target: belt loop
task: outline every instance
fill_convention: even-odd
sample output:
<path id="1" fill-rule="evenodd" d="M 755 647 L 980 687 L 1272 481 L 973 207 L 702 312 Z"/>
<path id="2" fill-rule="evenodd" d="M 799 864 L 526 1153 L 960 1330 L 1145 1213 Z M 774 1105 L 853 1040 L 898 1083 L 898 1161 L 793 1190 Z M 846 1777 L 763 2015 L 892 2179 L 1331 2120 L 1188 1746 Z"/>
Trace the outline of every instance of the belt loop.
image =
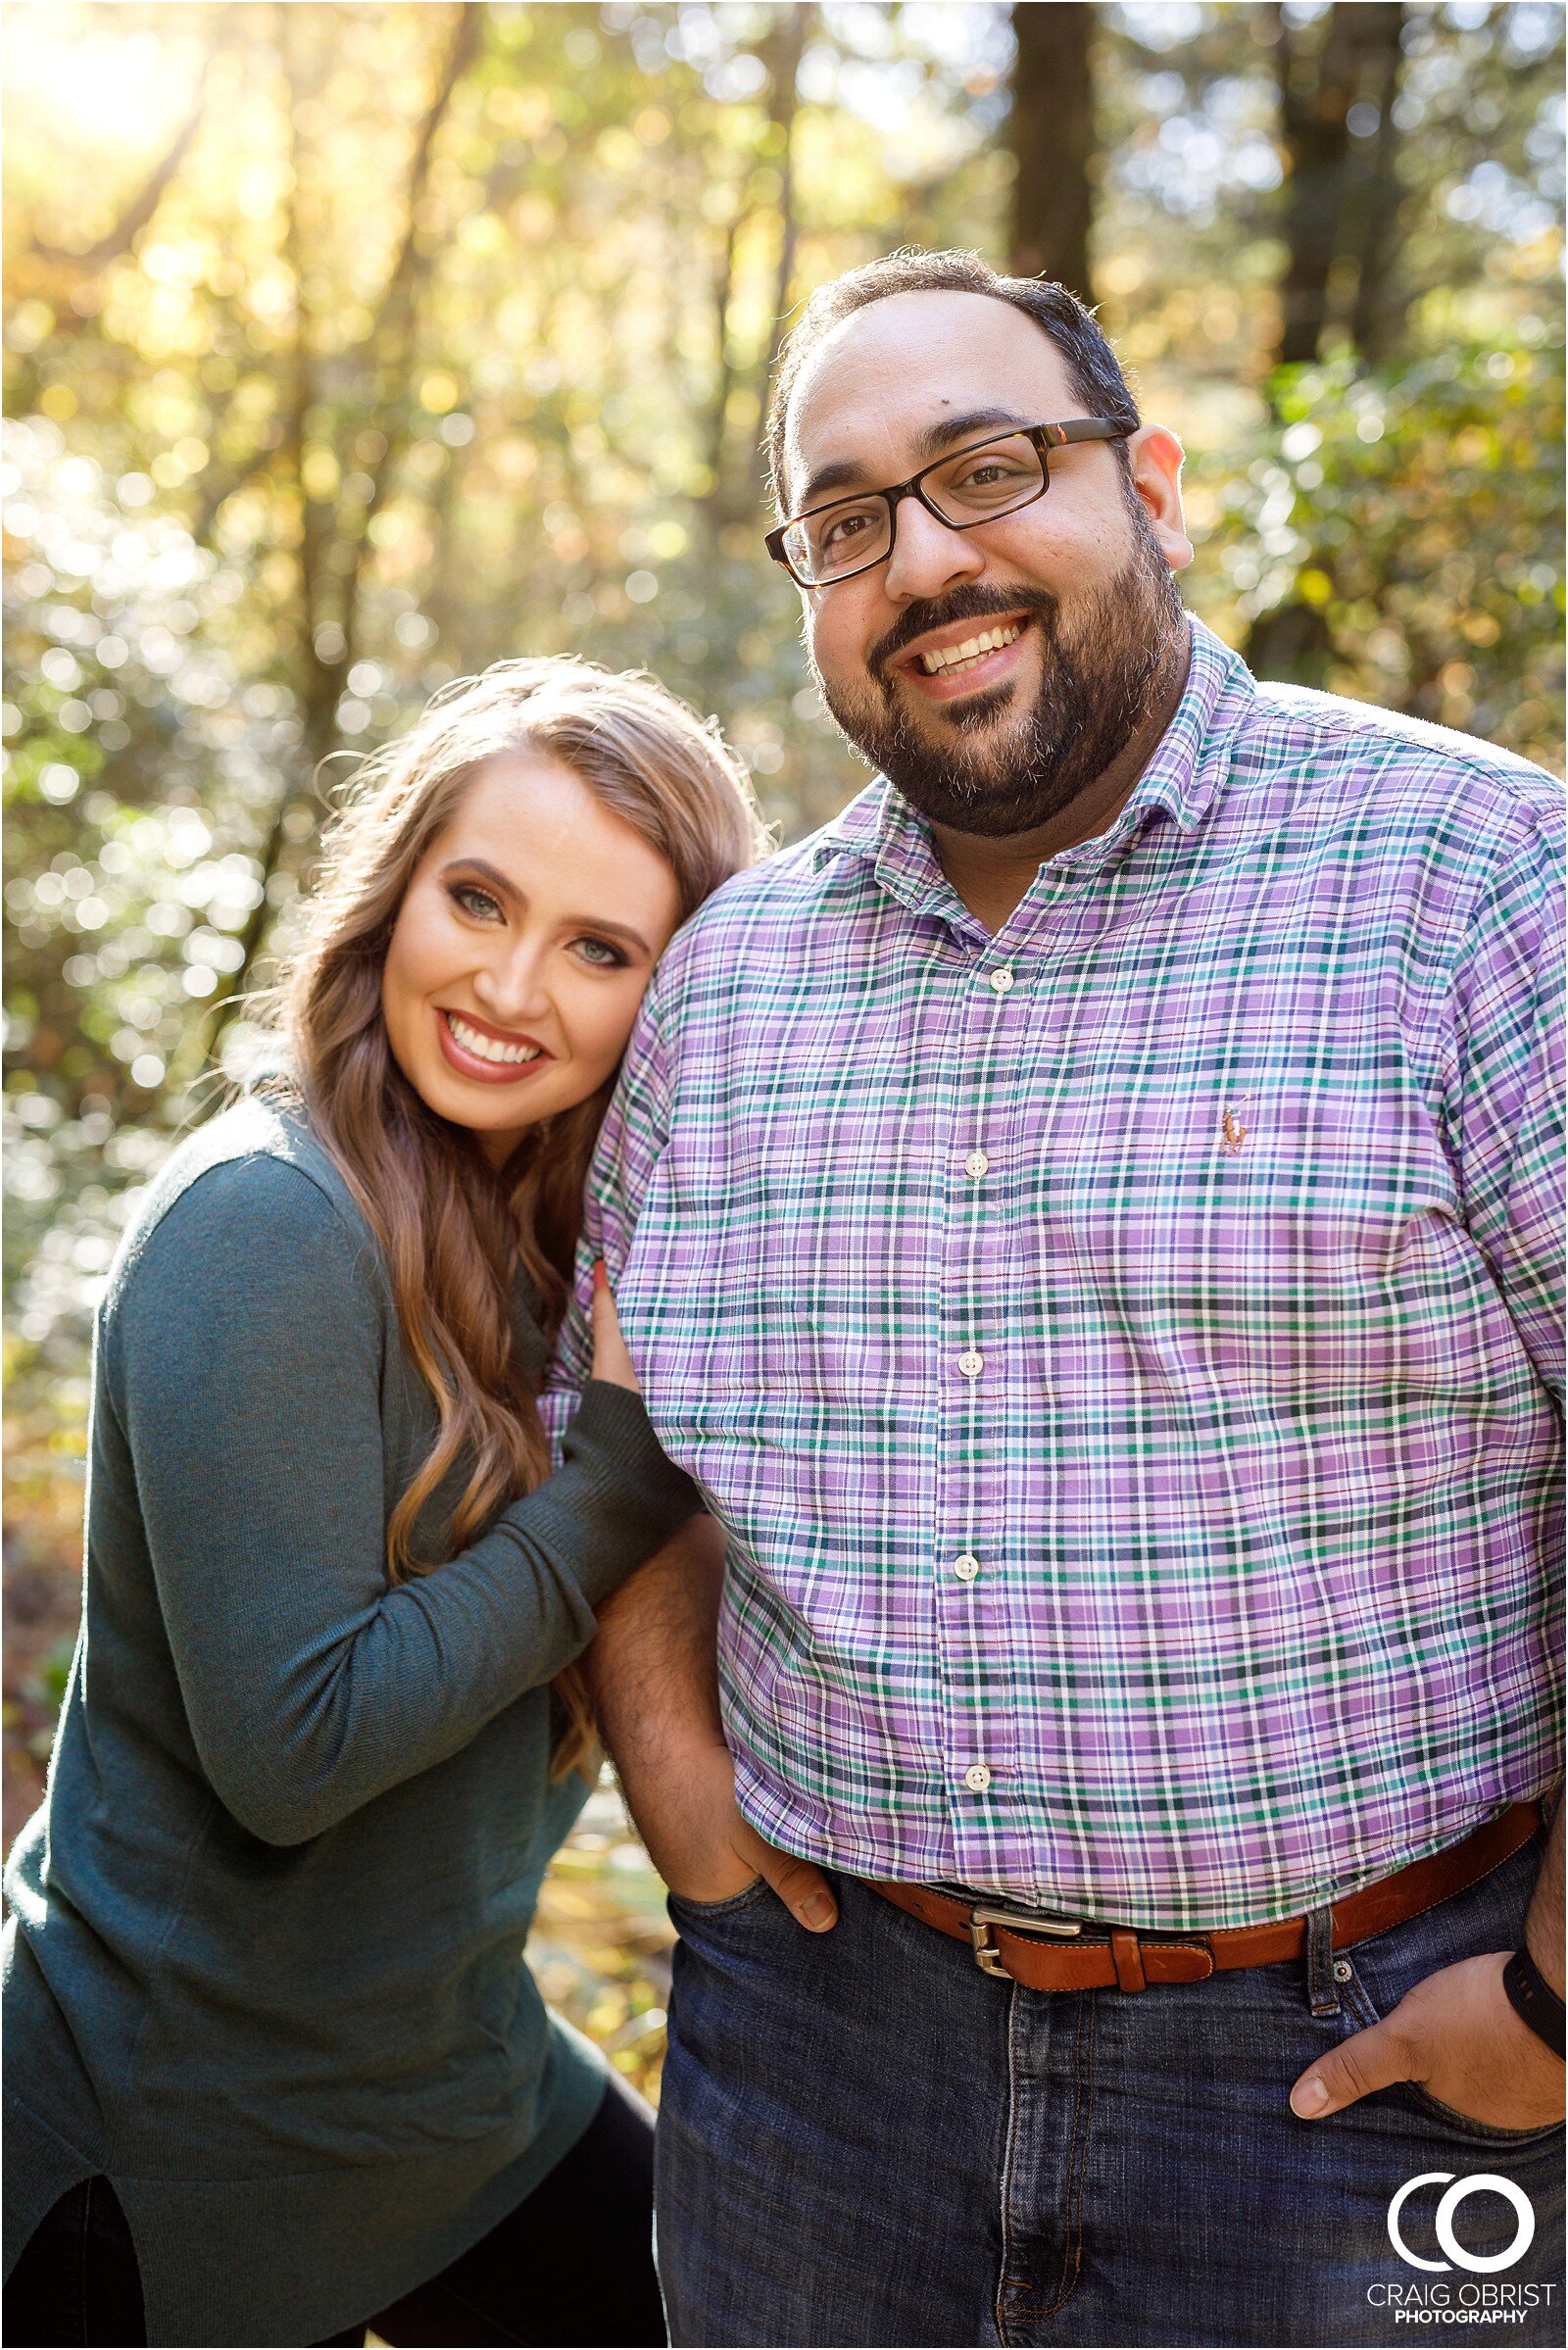
<path id="1" fill-rule="evenodd" d="M 1305 1954 L 1307 1993 L 1312 2016 L 1322 2019 L 1337 2018 L 1342 2013 L 1342 1998 L 1333 1964 L 1334 1918 L 1332 1908 L 1325 1907 L 1307 1913 Z"/>
<path id="2" fill-rule="evenodd" d="M 1147 1981 L 1142 1961 L 1139 1937 L 1136 1932 L 1112 1928 L 1109 1936 L 1112 1959 L 1120 1991 L 1137 1992 L 1146 1988 Z"/>

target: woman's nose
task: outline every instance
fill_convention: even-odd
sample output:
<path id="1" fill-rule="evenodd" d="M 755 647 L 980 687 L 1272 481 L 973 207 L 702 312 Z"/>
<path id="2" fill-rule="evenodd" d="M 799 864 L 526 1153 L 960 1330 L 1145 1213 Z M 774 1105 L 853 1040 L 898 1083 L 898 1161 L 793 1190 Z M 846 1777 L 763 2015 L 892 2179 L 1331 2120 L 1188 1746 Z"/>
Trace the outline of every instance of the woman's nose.
<path id="1" fill-rule="evenodd" d="M 487 1014 L 502 1026 L 525 1027 L 549 1015 L 550 1005 L 546 955 L 538 949 L 521 943 L 509 954 L 501 955 L 475 971 L 473 983 L 476 997 Z"/>

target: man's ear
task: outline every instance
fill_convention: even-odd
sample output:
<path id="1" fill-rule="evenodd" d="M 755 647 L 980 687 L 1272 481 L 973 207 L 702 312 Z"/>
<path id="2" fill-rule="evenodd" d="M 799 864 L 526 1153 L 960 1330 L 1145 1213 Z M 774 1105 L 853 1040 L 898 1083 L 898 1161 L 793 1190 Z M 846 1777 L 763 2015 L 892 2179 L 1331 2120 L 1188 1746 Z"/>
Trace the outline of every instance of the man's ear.
<path id="1" fill-rule="evenodd" d="M 1156 543 L 1173 572 L 1183 569 L 1194 561 L 1194 547 L 1185 529 L 1180 487 L 1184 451 L 1177 437 L 1162 425 L 1145 425 L 1125 442 L 1131 466 L 1133 487 L 1147 513 Z"/>

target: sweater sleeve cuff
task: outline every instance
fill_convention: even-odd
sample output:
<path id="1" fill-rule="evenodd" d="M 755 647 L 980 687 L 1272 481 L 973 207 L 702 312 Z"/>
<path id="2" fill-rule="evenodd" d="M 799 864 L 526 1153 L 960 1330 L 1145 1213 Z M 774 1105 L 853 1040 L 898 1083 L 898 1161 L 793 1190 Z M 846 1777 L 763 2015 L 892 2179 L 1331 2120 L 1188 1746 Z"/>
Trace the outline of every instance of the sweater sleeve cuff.
<path id="1" fill-rule="evenodd" d="M 641 1397 L 627 1388 L 591 1379 L 583 1387 L 580 1407 L 562 1440 L 562 1469 L 529 1498 L 536 1509 L 558 1499 L 571 1519 L 569 1544 L 578 1585 L 590 1605 L 596 1605 L 706 1504 L 697 1485 L 663 1454 Z"/>
<path id="2" fill-rule="evenodd" d="M 591 1378 L 584 1386 L 580 1407 L 563 1442 L 564 1457 L 596 1461 L 624 1485 L 651 1521 L 659 1520 L 661 1542 L 706 1505 L 693 1480 L 670 1461 L 659 1443 L 641 1395 L 617 1384 Z"/>

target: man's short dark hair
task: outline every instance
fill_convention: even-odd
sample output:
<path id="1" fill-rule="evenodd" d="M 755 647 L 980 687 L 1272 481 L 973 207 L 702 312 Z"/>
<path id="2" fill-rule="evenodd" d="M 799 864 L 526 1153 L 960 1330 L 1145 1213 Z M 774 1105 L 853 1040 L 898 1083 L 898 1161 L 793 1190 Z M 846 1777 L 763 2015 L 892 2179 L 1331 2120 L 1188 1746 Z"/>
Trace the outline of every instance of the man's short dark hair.
<path id="1" fill-rule="evenodd" d="M 852 314 L 893 294 L 950 290 L 979 294 L 1004 302 L 1030 316 L 1062 356 L 1075 393 L 1087 414 L 1137 428 L 1141 418 L 1117 359 L 1091 313 L 1066 287 L 1041 279 L 1009 276 L 993 269 L 974 250 L 955 250 L 933 253 L 906 247 L 845 273 L 814 290 L 784 346 L 764 427 L 772 499 L 781 517 L 785 514 L 784 453 L 787 408 L 792 389 L 808 357 L 831 329 Z M 1115 443 L 1116 455 L 1126 464 L 1125 444 Z"/>

